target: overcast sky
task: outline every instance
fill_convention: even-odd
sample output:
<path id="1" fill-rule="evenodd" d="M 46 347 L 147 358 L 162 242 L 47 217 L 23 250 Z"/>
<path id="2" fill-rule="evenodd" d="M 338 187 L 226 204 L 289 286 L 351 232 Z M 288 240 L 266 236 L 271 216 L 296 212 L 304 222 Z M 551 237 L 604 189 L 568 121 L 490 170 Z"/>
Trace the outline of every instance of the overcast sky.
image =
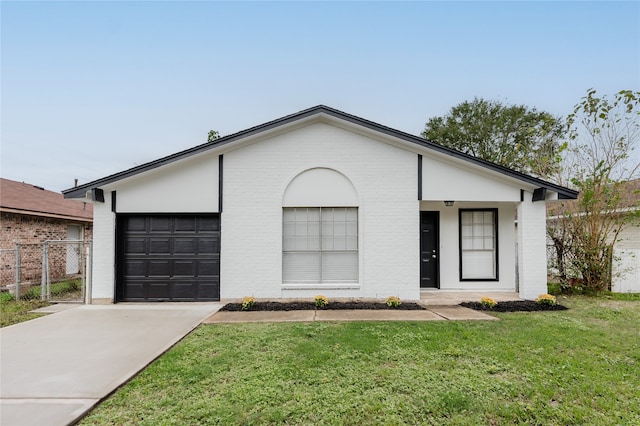
<path id="1" fill-rule="evenodd" d="M 430 117 L 446 114 L 457 103 L 479 97 L 535 107 L 564 117 L 591 87 L 610 95 L 622 89 L 640 90 L 640 2 L 232 2 L 1 2 L 1 176 L 58 191 L 72 187 L 74 177 L 82 184 L 205 142 L 208 130 L 217 129 L 223 136 L 321 103 L 408 133 L 419 134 Z"/>

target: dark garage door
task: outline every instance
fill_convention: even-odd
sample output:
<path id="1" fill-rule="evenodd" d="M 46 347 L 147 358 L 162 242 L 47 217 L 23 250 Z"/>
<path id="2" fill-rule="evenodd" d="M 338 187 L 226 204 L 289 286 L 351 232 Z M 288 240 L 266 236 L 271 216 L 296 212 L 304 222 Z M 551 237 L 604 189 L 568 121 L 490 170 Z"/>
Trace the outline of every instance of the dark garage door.
<path id="1" fill-rule="evenodd" d="M 162 215 L 119 215 L 117 225 L 118 241 L 116 297 L 117 301 L 207 301 L 220 300 L 220 282 L 219 278 L 220 264 L 220 223 L 218 215 Z"/>

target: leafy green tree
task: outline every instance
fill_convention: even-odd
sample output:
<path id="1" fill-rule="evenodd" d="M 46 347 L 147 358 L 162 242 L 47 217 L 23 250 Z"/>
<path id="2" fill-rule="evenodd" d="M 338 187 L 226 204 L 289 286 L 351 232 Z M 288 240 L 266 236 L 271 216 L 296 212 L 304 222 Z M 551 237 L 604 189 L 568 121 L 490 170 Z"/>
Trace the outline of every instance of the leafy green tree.
<path id="1" fill-rule="evenodd" d="M 208 131 L 207 142 L 211 142 L 221 137 L 218 131 L 212 130 Z"/>
<path id="2" fill-rule="evenodd" d="M 559 168 L 560 154 L 563 148 L 562 140 L 565 134 L 565 127 L 561 120 L 548 113 L 521 105 L 506 105 L 499 102 L 476 98 L 470 102 L 466 101 L 452 108 L 448 114 L 443 117 L 434 117 L 428 120 L 422 136 L 431 141 L 506 167 L 543 178 L 547 178 L 556 174 Z"/>
<path id="3" fill-rule="evenodd" d="M 637 197 L 629 193 L 634 187 L 631 181 L 638 177 L 640 163 L 633 157 L 633 151 L 640 146 L 640 93 L 627 90 L 620 91 L 610 100 L 605 96 L 599 97 L 594 89 L 590 89 L 567 118 L 569 146 L 565 154 L 565 164 L 560 183 L 572 186 L 581 192 L 577 200 L 557 202 L 550 214 L 551 219 L 547 231 L 555 246 L 563 284 L 568 285 L 568 275 L 574 274 L 583 281 L 582 285 L 587 291 L 598 292 L 611 288 L 613 248 L 623 227 L 640 218 Z"/>

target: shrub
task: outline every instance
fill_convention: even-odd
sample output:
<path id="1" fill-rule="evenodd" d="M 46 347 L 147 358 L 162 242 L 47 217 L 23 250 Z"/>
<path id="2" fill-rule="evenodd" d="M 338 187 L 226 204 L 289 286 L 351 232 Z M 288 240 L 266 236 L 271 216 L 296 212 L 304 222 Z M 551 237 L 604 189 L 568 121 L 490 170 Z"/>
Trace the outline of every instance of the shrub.
<path id="1" fill-rule="evenodd" d="M 401 302 L 400 298 L 396 296 L 390 296 L 386 299 L 386 303 L 388 307 L 391 307 L 396 308 L 400 306 Z"/>
<path id="2" fill-rule="evenodd" d="M 556 297 L 550 294 L 542 294 L 534 301 L 539 304 L 552 306 L 556 305 Z"/>
<path id="3" fill-rule="evenodd" d="M 482 297 L 481 300 L 481 304 L 485 307 L 489 309 L 490 309 L 494 308 L 497 304 L 498 303 L 495 299 L 488 297 Z"/>
<path id="4" fill-rule="evenodd" d="M 255 300 L 253 296 L 245 296 L 242 301 L 242 310 L 250 310 L 255 304 Z"/>
<path id="5" fill-rule="evenodd" d="M 327 297 L 323 295 L 316 295 L 314 299 L 316 308 L 323 308 L 327 306 L 329 302 Z"/>

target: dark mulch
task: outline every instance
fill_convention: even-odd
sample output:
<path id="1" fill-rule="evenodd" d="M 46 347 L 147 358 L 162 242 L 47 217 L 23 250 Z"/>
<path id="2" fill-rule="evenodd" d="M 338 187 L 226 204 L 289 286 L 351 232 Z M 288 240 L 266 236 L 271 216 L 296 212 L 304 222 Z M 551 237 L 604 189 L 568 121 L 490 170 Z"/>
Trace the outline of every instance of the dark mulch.
<path id="1" fill-rule="evenodd" d="M 424 306 L 411 302 L 403 302 L 397 307 L 388 307 L 386 303 L 376 302 L 369 302 L 355 301 L 353 302 L 331 302 L 326 306 L 322 308 L 316 308 L 314 302 L 256 302 L 252 308 L 247 311 L 283 311 L 306 310 L 314 310 L 318 309 L 323 310 L 425 310 Z M 242 311 L 242 303 L 229 303 L 222 307 L 220 311 L 233 311 L 235 312 Z"/>
<path id="2" fill-rule="evenodd" d="M 552 306 L 544 304 L 539 304 L 532 300 L 521 300 L 517 301 L 510 301 L 498 302 L 496 306 L 492 308 L 486 307 L 479 302 L 466 302 L 460 303 L 460 306 L 476 310 L 484 311 L 503 312 L 515 312 L 550 311 L 554 311 L 567 310 L 568 308 L 562 305 L 557 304 Z"/>

